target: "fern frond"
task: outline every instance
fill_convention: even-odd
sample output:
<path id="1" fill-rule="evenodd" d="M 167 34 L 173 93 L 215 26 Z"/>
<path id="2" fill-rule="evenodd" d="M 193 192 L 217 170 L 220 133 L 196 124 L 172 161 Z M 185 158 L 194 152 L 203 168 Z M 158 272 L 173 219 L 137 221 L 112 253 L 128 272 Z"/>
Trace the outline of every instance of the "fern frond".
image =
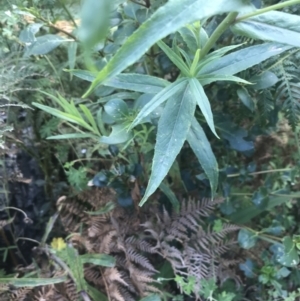
<path id="1" fill-rule="evenodd" d="M 155 253 L 155 250 L 153 249 L 153 245 L 144 240 L 139 239 L 135 238 L 137 237 L 131 236 L 125 240 L 126 245 L 129 245 L 133 247 L 138 250 L 149 253 Z"/>
<path id="2" fill-rule="evenodd" d="M 300 72 L 299 64 L 300 60 L 299 50 L 290 50 L 287 54 L 273 64 L 268 68 L 276 74 L 279 80 L 276 91 L 275 97 L 277 105 L 280 105 L 285 115 L 294 130 L 299 121 L 300 115 L 300 82 L 299 78 Z"/>
<path id="3" fill-rule="evenodd" d="M 147 258 L 140 254 L 130 247 L 129 246 L 126 250 L 126 256 L 129 261 L 130 259 L 130 261 L 140 265 L 141 267 L 154 273 L 157 272 Z"/>
<path id="4" fill-rule="evenodd" d="M 229 234 L 238 230 L 238 226 L 228 224 L 224 224 L 222 230 L 218 232 L 212 231 L 209 227 L 206 231 L 201 225 L 205 225 L 203 218 L 207 217 L 213 212 L 214 206 L 223 200 L 218 200 L 214 202 L 205 199 L 201 202 L 197 202 L 192 199 L 182 203 L 181 211 L 177 214 L 169 215 L 165 209 L 160 216 L 158 215 L 155 221 L 148 221 L 142 225 L 145 229 L 145 231 L 150 237 L 156 241 L 156 245 L 153 249 L 159 254 L 169 261 L 173 269 L 174 273 L 185 277 L 190 276 L 194 276 L 196 280 L 194 290 L 195 296 L 201 290 L 201 280 L 218 276 L 217 271 L 220 260 L 220 256 L 228 250 L 228 244 L 233 242 L 227 239 Z"/>

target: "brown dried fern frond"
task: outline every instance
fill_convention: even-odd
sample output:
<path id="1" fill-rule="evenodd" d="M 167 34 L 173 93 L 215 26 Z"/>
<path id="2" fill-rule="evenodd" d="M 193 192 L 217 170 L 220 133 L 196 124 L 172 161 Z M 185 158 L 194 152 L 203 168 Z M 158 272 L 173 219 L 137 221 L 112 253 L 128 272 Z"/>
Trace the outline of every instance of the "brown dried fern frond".
<path id="1" fill-rule="evenodd" d="M 25 301 L 30 300 L 32 288 L 26 287 L 22 287 L 20 288 L 12 288 L 7 291 L 0 294 L 1 301 Z"/>
<path id="2" fill-rule="evenodd" d="M 36 290 L 34 294 L 33 300 L 36 301 L 59 301 L 57 300 L 64 301 L 68 301 L 56 291 L 53 285 L 44 285 L 46 286 L 38 287 Z"/>
<path id="3" fill-rule="evenodd" d="M 238 230 L 238 226 L 228 224 L 224 224 L 221 231 L 217 232 L 210 229 L 204 229 L 205 223 L 204 218 L 208 217 L 213 211 L 214 207 L 222 201 L 220 199 L 213 201 L 205 199 L 205 200 L 197 202 L 193 200 L 184 201 L 179 213 L 171 215 L 165 210 L 153 220 L 147 222 L 142 225 L 145 229 L 145 231 L 156 243 L 154 250 L 159 254 L 169 261 L 173 269 L 174 273 L 183 276 L 194 276 L 196 280 L 194 291 L 197 298 L 197 293 L 201 288 L 201 280 L 213 277 L 218 277 L 218 268 L 222 260 L 221 256 L 228 250 L 228 246 L 234 242 L 227 238 L 229 234 Z"/>
<path id="4" fill-rule="evenodd" d="M 116 192 L 112 189 L 108 187 L 103 187 L 100 189 L 96 188 L 91 190 L 87 190 L 80 193 L 77 197 L 80 201 L 82 201 L 91 205 L 94 211 L 95 211 L 104 206 L 109 202 L 115 202 L 116 200 Z"/>
<path id="5" fill-rule="evenodd" d="M 57 202 L 58 211 L 60 212 L 60 217 L 63 225 L 65 229 L 69 232 L 77 232 L 82 222 L 83 223 L 87 223 L 91 218 L 88 212 L 96 211 L 103 207 L 106 203 L 111 202 L 115 202 L 115 193 L 111 188 L 106 188 L 96 189 L 85 191 L 79 194 L 75 198 L 60 197 Z"/>

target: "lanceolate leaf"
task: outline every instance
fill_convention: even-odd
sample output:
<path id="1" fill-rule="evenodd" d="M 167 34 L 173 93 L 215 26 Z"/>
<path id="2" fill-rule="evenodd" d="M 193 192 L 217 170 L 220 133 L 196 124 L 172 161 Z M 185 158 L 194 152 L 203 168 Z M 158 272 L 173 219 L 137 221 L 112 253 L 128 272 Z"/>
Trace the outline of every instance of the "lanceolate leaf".
<path id="1" fill-rule="evenodd" d="M 101 41 L 101 40 L 105 38 L 106 33 L 109 27 L 109 18 L 111 7 L 115 0 L 84 0 L 83 3 L 80 16 L 81 22 L 80 26 L 78 30 L 78 34 L 80 39 L 85 45 L 86 47 L 90 48 Z"/>
<path id="2" fill-rule="evenodd" d="M 119 74 L 119 75 L 111 79 L 104 83 L 105 86 L 113 87 L 115 88 L 129 90 L 138 92 L 147 93 L 153 94 L 158 93 L 165 87 L 169 85 L 168 81 L 157 77 L 141 74 Z"/>
<path id="3" fill-rule="evenodd" d="M 94 130 L 89 124 L 84 121 L 84 119 L 71 114 L 60 111 L 51 107 L 47 106 L 37 103 L 33 103 L 31 104 L 46 112 L 61 119 L 77 124 L 83 127 L 89 131 L 93 133 L 94 131 Z"/>
<path id="4" fill-rule="evenodd" d="M 74 69 L 76 62 L 76 58 L 78 43 L 74 41 L 75 42 L 71 42 L 68 46 L 68 64 L 70 69 Z M 70 78 L 72 79 L 72 74 L 70 74 Z"/>
<path id="5" fill-rule="evenodd" d="M 204 117 L 205 117 L 206 121 L 210 128 L 213 133 L 218 137 L 215 130 L 212 112 L 211 109 L 210 103 L 203 89 L 203 88 L 197 79 L 193 78 L 192 77 L 189 81 L 190 88 L 191 90 L 192 96 L 197 103 Z"/>
<path id="6" fill-rule="evenodd" d="M 222 57 L 222 58 L 213 61 L 206 65 L 199 71 L 198 76 L 203 74 L 232 75 L 249 68 L 269 58 L 277 55 L 293 47 L 287 46 L 282 44 L 272 43 L 263 44 L 252 46 L 236 51 Z"/>
<path id="7" fill-rule="evenodd" d="M 189 70 L 187 66 L 184 62 L 182 58 L 162 41 L 159 41 L 157 44 L 164 52 L 168 57 L 178 68 L 185 76 L 188 76 L 189 74 Z"/>
<path id="8" fill-rule="evenodd" d="M 9 284 L 16 287 L 35 287 L 39 286 L 48 285 L 65 282 L 67 280 L 67 276 L 58 276 L 60 277 L 46 278 L 40 278 L 42 277 L 36 278 L 29 278 L 25 277 L 19 278 L 0 278 L 0 283 Z"/>
<path id="9" fill-rule="evenodd" d="M 192 96 L 188 82 L 186 80 L 184 87 L 171 98 L 167 102 L 158 124 L 157 141 L 155 146 L 155 150 L 152 167 L 152 171 L 147 189 L 143 198 L 140 203 L 140 207 L 144 204 L 150 195 L 154 193 L 167 174 L 182 147 L 187 136 L 194 113 L 196 104 L 195 98 Z"/>
<path id="10" fill-rule="evenodd" d="M 108 267 L 114 267 L 116 261 L 114 257 L 106 254 L 82 254 L 84 255 L 80 255 L 81 262 L 84 263 L 91 263 L 97 265 Z"/>
<path id="11" fill-rule="evenodd" d="M 99 72 L 96 79 L 85 94 L 84 97 L 88 96 L 98 85 L 111 78 L 117 75 L 140 58 L 151 46 L 169 34 L 176 31 L 187 24 L 198 20 L 207 18 L 214 15 L 233 11 L 242 12 L 249 11 L 254 9 L 249 1 L 233 0 L 215 0 L 209 2 L 205 0 L 171 0 L 161 7 L 131 35 L 105 67 Z"/>
<path id="12" fill-rule="evenodd" d="M 209 142 L 202 128 L 198 122 L 194 117 L 191 125 L 189 132 L 187 136 L 187 140 L 194 152 L 198 159 L 210 182 L 211 189 L 213 195 L 217 189 L 218 181 L 218 165 L 216 159 L 212 150 Z"/>
<path id="13" fill-rule="evenodd" d="M 66 69 L 63 71 L 69 72 L 73 75 L 74 75 L 79 78 L 87 81 L 92 82 L 94 80 L 95 80 L 97 74 L 94 72 L 93 72 L 86 70 L 82 70 L 78 69 L 66 70 Z"/>
<path id="14" fill-rule="evenodd" d="M 140 122 L 152 112 L 160 105 L 176 93 L 186 87 L 188 81 L 186 78 L 182 78 L 169 85 L 154 97 L 152 98 L 150 102 L 146 104 L 135 119 L 131 125 L 129 129 L 133 128 L 135 126 Z"/>
<path id="15" fill-rule="evenodd" d="M 172 207 L 176 213 L 178 213 L 180 208 L 180 204 L 175 194 L 170 187 L 163 182 L 162 182 L 159 187 L 162 192 L 167 196 L 170 201 L 172 205 Z"/>
<path id="16" fill-rule="evenodd" d="M 239 77 L 230 75 L 220 75 L 210 74 L 208 75 L 198 76 L 197 78 L 200 82 L 202 86 L 204 86 L 216 81 L 230 81 L 247 84 L 251 84 L 251 82 L 245 80 Z"/>
<path id="17" fill-rule="evenodd" d="M 76 139 L 89 138 L 96 139 L 100 138 L 98 136 L 87 133 L 70 133 L 68 134 L 64 134 L 52 136 L 47 137 L 48 140 L 54 140 L 71 139 Z"/>
<path id="18" fill-rule="evenodd" d="M 295 15 L 277 11 L 272 11 L 238 22 L 231 27 L 234 32 L 256 39 L 258 39 L 286 44 L 298 47 L 300 47 L 300 16 Z"/>
<path id="19" fill-rule="evenodd" d="M 240 44 L 236 45 L 226 46 L 214 51 L 213 52 L 208 54 L 198 63 L 197 70 L 197 75 L 201 69 L 213 61 L 220 58 L 226 54 L 226 53 L 231 51 L 236 48 L 237 48 L 244 44 Z"/>
<path id="20" fill-rule="evenodd" d="M 129 90 L 138 92 L 147 93 L 153 94 L 158 93 L 164 88 L 169 85 L 168 81 L 157 77 L 141 74 L 133 74 L 127 73 L 125 74 L 120 74 L 116 77 L 112 78 L 104 83 L 105 86 L 113 87 L 113 88 Z M 90 71 L 75 69 L 77 70 L 69 70 L 72 74 L 84 80 L 92 82 L 96 78 L 96 74 Z"/>
<path id="21" fill-rule="evenodd" d="M 73 40 L 68 40 L 57 35 L 48 34 L 43 36 L 37 37 L 35 41 L 28 47 L 24 54 L 24 56 L 37 55 L 43 55 L 48 53 L 57 47 L 62 43 L 65 42 L 69 42 Z"/>

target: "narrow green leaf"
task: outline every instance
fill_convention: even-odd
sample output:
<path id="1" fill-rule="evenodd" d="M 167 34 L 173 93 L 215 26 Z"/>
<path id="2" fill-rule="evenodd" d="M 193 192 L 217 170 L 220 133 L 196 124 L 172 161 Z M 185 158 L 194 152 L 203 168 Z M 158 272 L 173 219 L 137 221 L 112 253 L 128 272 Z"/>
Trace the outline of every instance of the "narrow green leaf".
<path id="1" fill-rule="evenodd" d="M 231 81 L 239 83 L 249 84 L 253 84 L 252 83 L 241 78 L 236 76 L 228 75 L 221 75 L 210 74 L 206 75 L 198 76 L 197 78 L 200 82 L 202 86 L 204 86 L 216 81 Z"/>
<path id="2" fill-rule="evenodd" d="M 186 44 L 189 50 L 193 53 L 199 48 L 201 47 L 200 43 L 199 42 L 199 37 L 198 38 L 197 34 L 199 35 L 200 23 L 197 28 L 192 25 L 189 25 L 185 27 L 180 28 L 178 31 Z"/>
<path id="3" fill-rule="evenodd" d="M 88 288 L 88 292 L 90 296 L 91 298 L 92 296 L 92 300 L 103 301 L 108 301 L 108 298 L 102 293 L 97 289 L 91 285 L 88 284 L 87 286 Z"/>
<path id="4" fill-rule="evenodd" d="M 58 93 L 57 92 L 57 96 L 53 95 L 43 91 L 40 91 L 41 93 L 46 95 L 52 99 L 52 100 L 63 108 L 66 113 L 76 116 L 76 117 L 81 119 L 81 116 L 75 105 L 73 101 L 70 101 L 70 102 L 63 97 Z"/>
<path id="5" fill-rule="evenodd" d="M 80 11 L 80 15 L 81 23 L 78 32 L 79 38 L 84 44 L 87 48 L 91 48 L 95 45 L 100 42 L 105 38 L 109 25 L 109 20 L 111 8 L 114 0 L 85 0 Z"/>
<path id="6" fill-rule="evenodd" d="M 65 42 L 69 42 L 74 40 L 68 40 L 57 35 L 48 34 L 36 38 L 34 42 L 28 47 L 24 54 L 25 57 L 32 55 L 44 55 L 55 49 L 57 47 L 62 43 Z"/>
<path id="7" fill-rule="evenodd" d="M 62 112 L 56 109 L 37 103 L 33 103 L 31 104 L 42 110 L 50 114 L 59 118 L 79 125 L 83 127 L 92 132 L 93 132 L 93 128 L 88 125 L 82 118 L 79 118 L 70 114 Z"/>
<path id="8" fill-rule="evenodd" d="M 48 237 L 50 233 L 51 232 L 55 222 L 59 215 L 59 214 L 57 211 L 55 214 L 51 216 L 46 226 L 44 234 L 41 241 L 41 245 L 44 245 L 45 244 Z"/>
<path id="9" fill-rule="evenodd" d="M 226 53 L 239 47 L 244 44 L 237 44 L 239 45 L 234 45 L 222 47 L 220 49 L 216 50 L 211 53 L 207 54 L 199 63 L 197 67 L 197 74 L 199 73 L 200 75 L 199 71 L 206 65 L 214 61 L 215 60 L 220 58 L 226 54 Z"/>
<path id="10" fill-rule="evenodd" d="M 189 83 L 192 96 L 199 107 L 205 119 L 211 130 L 215 135 L 215 136 L 219 138 L 215 130 L 213 118 L 213 115 L 211 109 L 210 103 L 205 93 L 203 88 L 199 82 L 196 78 L 191 78 L 190 80 L 189 78 Z"/>
<path id="11" fill-rule="evenodd" d="M 181 48 L 180 48 L 176 45 L 174 45 L 173 48 L 179 51 L 177 52 L 182 55 L 184 58 L 188 67 L 190 67 L 192 63 L 191 59 L 187 53 Z"/>
<path id="12" fill-rule="evenodd" d="M 128 73 L 124 74 L 120 74 L 102 84 L 104 85 L 118 89 L 123 89 L 128 90 L 145 93 L 149 93 L 153 94 L 158 93 L 164 88 L 169 85 L 168 81 L 157 77 L 141 74 L 133 74 Z M 70 70 L 69 72 L 78 77 L 85 80 L 92 82 L 97 76 L 92 72 L 83 70 Z"/>
<path id="13" fill-rule="evenodd" d="M 207 176 L 210 182 L 211 190 L 213 195 L 217 189 L 218 183 L 218 165 L 216 159 L 212 150 L 209 142 L 202 128 L 196 119 L 197 118 L 193 118 L 191 126 L 189 132 L 187 136 L 187 140 Z"/>
<path id="14" fill-rule="evenodd" d="M 233 52 L 209 63 L 202 68 L 197 75 L 208 74 L 227 75 L 232 75 L 247 69 L 269 58 L 277 55 L 293 47 L 281 44 L 273 43 L 265 43 L 258 45 L 252 46 Z"/>
<path id="15" fill-rule="evenodd" d="M 38 91 L 52 99 L 53 100 L 57 103 L 61 105 L 61 99 L 57 97 L 56 96 L 51 94 L 44 91 Z"/>
<path id="16" fill-rule="evenodd" d="M 58 94 L 58 96 L 57 97 L 53 95 L 51 98 L 60 106 L 62 107 L 65 112 L 78 117 L 78 113 L 76 109 L 75 111 L 75 115 L 74 112 L 74 107 L 73 109 L 74 103 L 72 105 L 72 102 L 69 102 Z"/>
<path id="17" fill-rule="evenodd" d="M 255 104 L 252 98 L 249 94 L 247 90 L 243 87 L 237 89 L 237 94 L 240 99 L 245 106 L 252 112 L 255 110 Z"/>
<path id="18" fill-rule="evenodd" d="M 99 135 L 100 137 L 100 133 L 95 120 L 89 109 L 85 106 L 85 105 L 81 104 L 79 106 L 85 115 L 87 119 L 92 126 L 93 130 L 94 128 L 94 133 Z"/>
<path id="19" fill-rule="evenodd" d="M 185 81 L 185 86 L 171 98 L 167 102 L 160 119 L 159 118 L 155 150 L 152 166 L 152 171 L 145 194 L 139 205 L 142 206 L 147 200 L 149 196 L 155 192 L 167 174 L 183 145 L 190 128 L 191 121 L 194 115 L 196 101 L 192 95 L 187 81 Z"/>
<path id="20" fill-rule="evenodd" d="M 77 291 L 86 290 L 87 288 L 87 284 L 84 278 L 84 274 L 83 265 L 81 261 L 81 257 L 78 255 L 78 251 L 73 247 L 71 247 L 67 245 L 66 250 L 67 258 L 67 263 L 72 273 L 72 278 L 75 282 L 77 290 Z"/>
<path id="21" fill-rule="evenodd" d="M 97 73 L 95 72 L 90 71 L 86 70 L 77 69 L 73 69 L 69 70 L 65 69 L 63 70 L 72 74 L 77 77 L 87 81 L 90 82 L 94 81 L 96 79 Z"/>
<path id="22" fill-rule="evenodd" d="M 162 89 L 169 85 L 168 81 L 157 77 L 141 74 L 121 74 L 109 80 L 104 83 L 105 86 L 113 87 L 118 89 L 122 89 L 151 94 L 159 93 Z"/>
<path id="23" fill-rule="evenodd" d="M 98 74 L 96 79 L 84 95 L 84 97 L 88 96 L 98 85 L 111 78 L 117 75 L 140 58 L 148 49 L 158 41 L 165 37 L 169 34 L 179 29 L 187 24 L 192 23 L 200 19 L 205 19 L 215 15 L 233 11 L 240 12 L 246 12 L 253 11 L 254 9 L 250 2 L 237 0 L 216 0 L 209 2 L 205 0 L 172 0 L 163 5 L 129 37 L 116 54 Z"/>
<path id="24" fill-rule="evenodd" d="M 195 76 L 197 66 L 199 61 L 200 55 L 200 49 L 197 49 L 196 53 L 194 57 L 194 59 L 191 66 L 190 71 L 191 76 Z"/>
<path id="25" fill-rule="evenodd" d="M 26 277 L 20 278 L 0 278 L 0 283 L 2 283 L 12 285 L 16 287 L 32 287 L 48 285 L 65 282 L 68 279 L 67 276 L 59 276 L 61 277 L 45 278 L 24 278 Z"/>
<path id="26" fill-rule="evenodd" d="M 162 181 L 159 187 L 162 192 L 167 196 L 171 203 L 173 207 L 173 210 L 178 213 L 180 207 L 179 202 L 176 196 L 170 187 L 163 182 Z"/>
<path id="27" fill-rule="evenodd" d="M 75 42 L 70 42 L 70 44 L 68 46 L 68 63 L 69 67 L 71 70 L 74 69 L 76 61 L 77 46 L 78 46 L 77 42 L 73 41 Z M 72 73 L 70 73 L 70 78 L 72 81 Z"/>
<path id="28" fill-rule="evenodd" d="M 64 108 L 65 112 L 71 115 L 75 116 L 80 119 L 82 118 L 82 117 L 79 111 L 74 103 L 74 100 L 71 100 L 69 101 L 64 98 L 59 94 L 58 93 L 58 98 L 59 98 L 61 102 L 61 106 Z"/>
<path id="29" fill-rule="evenodd" d="M 271 41 L 289 45 L 297 47 L 300 47 L 300 16 L 298 15 L 291 14 L 278 11 L 271 11 L 260 15 L 235 23 L 231 28 L 234 32 L 254 39 L 258 39 L 267 41 Z"/>
<path id="30" fill-rule="evenodd" d="M 187 84 L 187 80 L 186 78 L 182 78 L 169 85 L 151 99 L 151 101 L 144 106 L 130 126 L 129 130 L 131 129 L 138 124 L 153 111 L 159 106 L 176 93 L 184 88 Z"/>
<path id="31" fill-rule="evenodd" d="M 158 45 L 168 57 L 178 68 L 183 74 L 184 75 L 188 77 L 190 72 L 188 67 L 180 56 L 178 55 L 169 47 L 162 41 L 157 42 Z"/>
<path id="32" fill-rule="evenodd" d="M 100 107 L 97 113 L 96 120 L 97 118 L 97 124 L 99 128 L 101 133 L 103 134 L 101 135 L 107 135 L 107 131 L 104 125 L 104 123 L 102 119 L 103 111 L 104 110 Z"/>
<path id="33" fill-rule="evenodd" d="M 116 262 L 115 258 L 112 256 L 105 254 L 83 254 L 85 255 L 80 255 L 81 262 L 84 263 L 90 263 L 106 267 L 114 267 Z"/>
<path id="34" fill-rule="evenodd" d="M 72 139 L 78 139 L 89 138 L 96 139 L 100 137 L 91 134 L 85 133 L 67 133 L 69 134 L 64 134 L 52 136 L 47 137 L 48 140 L 55 140 Z"/>

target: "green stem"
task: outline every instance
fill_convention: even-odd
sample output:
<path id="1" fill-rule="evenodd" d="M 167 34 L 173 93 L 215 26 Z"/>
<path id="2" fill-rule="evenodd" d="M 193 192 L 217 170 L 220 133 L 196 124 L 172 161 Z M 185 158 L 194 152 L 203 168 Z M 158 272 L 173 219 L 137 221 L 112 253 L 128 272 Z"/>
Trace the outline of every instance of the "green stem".
<path id="1" fill-rule="evenodd" d="M 293 194 L 281 194 L 273 193 L 269 193 L 269 196 L 280 197 L 289 197 L 291 198 L 300 197 L 296 194 L 297 195 Z M 253 196 L 253 193 L 230 193 L 230 196 L 246 196 L 244 197 L 250 196 L 248 197 Z"/>
<path id="2" fill-rule="evenodd" d="M 58 80 L 61 87 L 62 91 L 64 91 L 63 85 L 60 77 L 55 67 L 52 63 L 50 59 L 49 59 L 47 55 L 44 55 L 44 57 L 54 72 Z"/>
<path id="3" fill-rule="evenodd" d="M 40 245 L 40 242 L 36 240 L 29 238 L 23 237 L 19 237 L 15 240 L 17 241 L 20 240 L 24 240 L 33 242 L 39 245 Z"/>
<path id="4" fill-rule="evenodd" d="M 1 208 L 0 212 L 1 211 L 9 209 L 15 210 L 21 212 L 24 216 L 24 222 L 27 223 L 32 223 L 32 221 L 23 210 L 20 209 L 15 207 L 8 206 L 8 207 Z"/>
<path id="5" fill-rule="evenodd" d="M 253 196 L 253 193 L 230 193 L 230 196 Z"/>
<path id="6" fill-rule="evenodd" d="M 253 172 L 246 175 L 252 175 L 265 174 L 269 173 L 280 172 L 290 171 L 293 169 L 291 168 L 285 168 L 281 169 L 267 170 L 255 172 Z M 238 173 L 235 173 L 237 174 L 231 174 L 227 175 L 228 178 L 240 176 L 242 174 Z"/>
<path id="7" fill-rule="evenodd" d="M 207 42 L 204 46 L 202 50 L 201 49 L 200 59 L 204 57 L 208 54 L 208 53 L 215 43 L 219 38 L 229 27 L 235 20 L 238 14 L 239 13 L 234 12 L 230 12 L 226 17 L 219 25 L 213 33 Z"/>
<path id="8" fill-rule="evenodd" d="M 250 13 L 242 16 L 236 19 L 237 22 L 240 21 L 256 16 L 267 12 L 280 9 L 286 7 L 296 4 L 300 4 L 300 0 L 291 0 L 289 1 L 288 1 L 280 3 L 263 8 Z"/>

